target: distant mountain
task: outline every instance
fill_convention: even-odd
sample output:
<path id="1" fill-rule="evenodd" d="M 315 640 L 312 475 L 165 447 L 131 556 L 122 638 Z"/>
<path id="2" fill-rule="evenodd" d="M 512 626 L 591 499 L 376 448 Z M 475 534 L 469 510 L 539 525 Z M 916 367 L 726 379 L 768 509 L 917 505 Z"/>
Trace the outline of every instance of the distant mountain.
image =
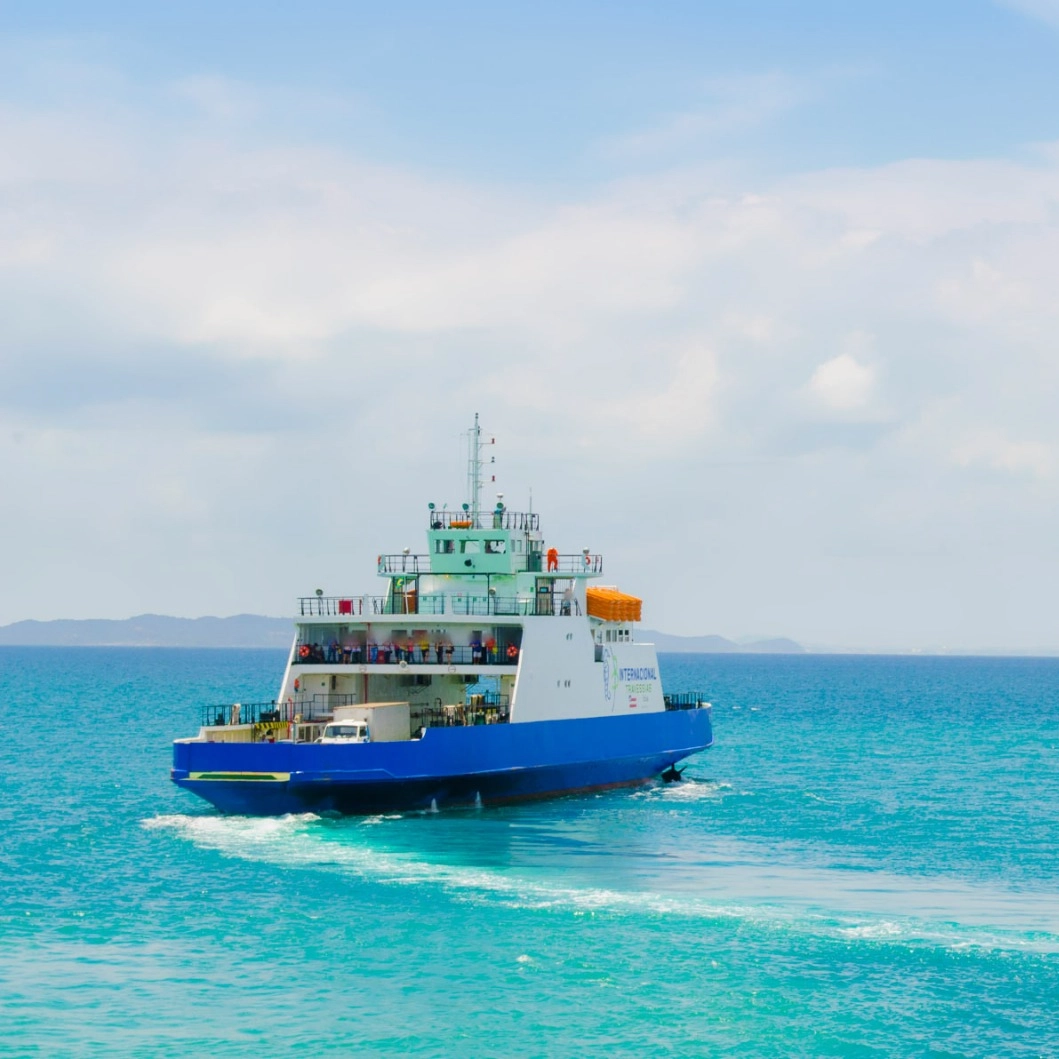
<path id="1" fill-rule="evenodd" d="M 790 654 L 805 653 L 805 649 L 795 641 L 785 638 L 777 638 L 746 642 L 737 642 L 718 635 L 696 636 L 677 636 L 646 629 L 640 632 L 637 638 L 645 642 L 653 642 L 659 652 L 686 653 L 741 653 Z"/>
<path id="2" fill-rule="evenodd" d="M 225 618 L 207 617 L 192 619 L 148 614 L 122 620 L 92 619 L 83 620 L 23 621 L 0 627 L 0 645 L 45 646 L 146 646 L 241 648 L 288 648 L 293 638 L 293 620 L 245 614 Z"/>
<path id="3" fill-rule="evenodd" d="M 753 653 L 776 654 L 797 654 L 806 653 L 806 647 L 788 638 L 780 637 L 742 643 L 740 647 L 741 651 Z"/>
<path id="4" fill-rule="evenodd" d="M 0 628 L 0 645 L 41 646 L 140 646 L 246 648 L 288 648 L 294 635 L 292 619 L 245 614 L 228 617 L 179 618 L 161 615 L 145 614 L 124 620 L 90 619 L 83 620 L 21 621 Z M 741 643 L 716 635 L 691 637 L 670 635 L 651 630 L 641 630 L 638 639 L 654 643 L 659 651 L 690 653 L 803 653 L 805 648 L 791 640 L 780 638 Z"/>

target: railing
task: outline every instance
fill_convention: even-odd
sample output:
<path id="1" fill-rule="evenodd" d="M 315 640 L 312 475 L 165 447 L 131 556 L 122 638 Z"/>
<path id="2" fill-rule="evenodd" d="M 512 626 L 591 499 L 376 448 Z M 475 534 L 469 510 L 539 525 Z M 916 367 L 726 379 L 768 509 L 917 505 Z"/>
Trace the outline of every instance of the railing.
<path id="1" fill-rule="evenodd" d="M 240 725 L 264 726 L 266 734 L 270 725 L 278 725 L 293 721 L 300 724 L 322 724 L 331 719 L 335 706 L 358 704 L 355 696 L 343 694 L 305 696 L 288 702 L 263 702 L 204 706 L 200 723 L 205 727 Z M 443 706 L 439 699 L 435 704 L 412 704 L 409 709 L 412 733 L 423 727 L 441 727 L 504 723 L 510 721 L 510 696 L 496 693 L 471 694 L 469 702 Z"/>
<path id="2" fill-rule="evenodd" d="M 360 617 L 393 614 L 443 614 L 445 610 L 445 597 L 441 595 L 418 596 L 414 593 L 392 595 L 331 597 L 325 596 L 299 597 L 299 616 L 342 617 Z"/>
<path id="3" fill-rule="evenodd" d="M 499 643 L 493 648 L 449 645 L 428 647 L 425 652 L 421 646 L 409 647 L 389 643 L 371 644 L 337 647 L 314 644 L 298 644 L 292 664 L 305 665 L 336 664 L 369 665 L 406 664 L 442 666 L 453 665 L 486 665 L 515 666 L 519 662 L 519 645 Z"/>
<path id="4" fill-rule="evenodd" d="M 666 711 L 679 710 L 687 710 L 703 708 L 709 708 L 710 704 L 706 699 L 705 694 L 698 692 L 683 692 L 663 695 Z"/>
<path id="5" fill-rule="evenodd" d="M 430 573 L 431 567 L 429 554 L 408 554 L 401 553 L 380 555 L 377 560 L 378 573 L 390 575 Z"/>
<path id="6" fill-rule="evenodd" d="M 410 713 L 412 733 L 418 733 L 422 728 L 433 727 L 468 726 L 485 724 L 506 723 L 510 721 L 510 704 L 507 696 L 479 695 L 471 698 L 483 701 L 473 701 L 469 704 L 413 706 Z"/>
<path id="7" fill-rule="evenodd" d="M 559 555 L 548 558 L 544 552 L 525 552 L 528 572 L 558 573 L 562 575 L 581 574 L 603 574 L 602 556 L 580 553 Z M 391 576 L 415 576 L 431 573 L 431 556 L 427 554 L 399 554 L 378 555 L 377 568 L 379 574 Z M 443 555 L 439 557 L 451 559 L 453 555 Z M 486 552 L 483 556 L 488 557 L 490 553 Z M 520 558 L 517 552 L 514 558 Z"/>
<path id="8" fill-rule="evenodd" d="M 299 616 L 306 617 L 369 618 L 373 616 L 419 614 L 431 615 L 486 616 L 581 615 L 581 609 L 576 599 L 564 597 L 563 592 L 537 592 L 534 597 L 456 594 L 450 595 L 434 594 L 420 596 L 414 593 L 385 596 L 360 596 L 338 597 L 320 596 L 299 598 Z"/>
<path id="9" fill-rule="evenodd" d="M 298 716 L 305 722 L 330 716 L 335 706 L 350 704 L 356 701 L 353 695 L 333 693 L 298 697 L 286 702 L 272 701 L 267 702 L 208 705 L 201 708 L 201 724 L 206 727 L 244 724 L 261 725 L 292 721 Z"/>
<path id="10" fill-rule="evenodd" d="M 601 555 L 595 555 L 580 553 L 571 555 L 565 554 L 543 558 L 543 573 L 576 574 L 603 574 L 603 563 Z"/>
<path id="11" fill-rule="evenodd" d="M 505 510 L 480 511 L 476 517 L 469 511 L 430 510 L 429 525 L 432 530 L 453 529 L 499 529 L 520 532 L 539 530 L 539 515 L 535 513 L 516 512 Z"/>
<path id="12" fill-rule="evenodd" d="M 299 598 L 299 612 L 301 616 L 319 616 L 354 617 L 385 613 L 403 613 L 416 612 L 405 608 L 416 606 L 414 597 L 380 595 L 376 596 L 364 595 L 360 596 L 332 597 L 319 595 Z"/>

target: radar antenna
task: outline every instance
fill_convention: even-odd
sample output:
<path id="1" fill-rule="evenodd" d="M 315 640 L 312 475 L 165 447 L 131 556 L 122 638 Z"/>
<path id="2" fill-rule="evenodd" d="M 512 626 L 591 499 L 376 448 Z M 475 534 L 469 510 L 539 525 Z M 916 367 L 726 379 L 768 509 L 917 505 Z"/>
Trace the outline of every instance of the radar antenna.
<path id="1" fill-rule="evenodd" d="M 479 420 L 479 414 L 475 413 L 473 428 L 468 431 L 468 461 L 467 478 L 469 513 L 477 527 L 480 510 L 480 498 L 484 483 L 482 450 L 487 445 L 495 445 L 495 437 L 483 438 Z M 490 480 L 495 483 L 496 478 L 494 473 Z M 490 462 L 495 464 L 495 455 Z"/>

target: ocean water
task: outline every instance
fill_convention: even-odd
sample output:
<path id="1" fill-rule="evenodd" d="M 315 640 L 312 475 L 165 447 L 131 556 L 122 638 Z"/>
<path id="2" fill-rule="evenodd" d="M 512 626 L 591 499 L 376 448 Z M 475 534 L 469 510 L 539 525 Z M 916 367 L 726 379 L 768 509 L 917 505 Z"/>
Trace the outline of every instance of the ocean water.
<path id="1" fill-rule="evenodd" d="M 842 657 L 662 656 L 667 688 L 710 690 L 717 746 L 692 760 L 682 784 L 506 808 L 337 820 L 303 816 L 264 820 L 222 817 L 167 781 L 171 738 L 196 730 L 199 703 L 270 698 L 284 659 L 277 652 L 0 648 L 0 1056 L 344 1055 L 565 1056 L 1059 1056 L 1059 661 Z"/>

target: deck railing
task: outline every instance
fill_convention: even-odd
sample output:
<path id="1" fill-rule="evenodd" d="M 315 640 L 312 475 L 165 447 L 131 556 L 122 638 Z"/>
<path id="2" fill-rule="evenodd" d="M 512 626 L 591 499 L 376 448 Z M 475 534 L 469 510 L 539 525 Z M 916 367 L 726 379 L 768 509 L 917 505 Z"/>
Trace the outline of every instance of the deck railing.
<path id="1" fill-rule="evenodd" d="M 356 701 L 353 695 L 339 693 L 303 695 L 285 702 L 274 700 L 266 702 L 240 703 L 203 706 L 201 712 L 201 724 L 207 727 L 244 724 L 263 725 L 292 721 L 299 716 L 305 722 L 330 717 L 335 706 L 351 704 Z"/>
<path id="2" fill-rule="evenodd" d="M 293 663 L 299 665 L 343 664 L 356 665 L 417 665 L 446 666 L 451 665 L 514 666 L 518 664 L 520 650 L 517 644 L 498 644 L 492 648 L 467 646 L 443 645 L 439 650 L 436 644 L 430 645 L 424 653 L 422 646 L 409 647 L 390 643 L 354 645 L 339 647 L 302 643 L 295 648 Z"/>
<path id="3" fill-rule="evenodd" d="M 411 709 L 411 726 L 413 734 L 426 727 L 439 727 L 468 726 L 485 724 L 506 723 L 510 721 L 510 701 L 508 696 L 492 695 L 472 696 L 472 703 L 449 705 L 413 705 Z"/>
<path id="4" fill-rule="evenodd" d="M 505 510 L 481 511 L 476 517 L 470 511 L 456 510 L 435 510 L 429 512 L 429 527 L 434 530 L 451 529 L 498 529 L 518 532 L 535 531 L 539 529 L 539 515 L 535 513 L 519 512 Z"/>
<path id="5" fill-rule="evenodd" d="M 704 693 L 696 692 L 681 692 L 663 695 L 666 711 L 679 710 L 688 710 L 702 708 L 709 708 L 710 704 L 707 700 Z"/>
<path id="6" fill-rule="evenodd" d="M 426 554 L 386 554 L 378 556 L 377 567 L 379 573 L 388 575 L 415 574 L 426 574 L 431 572 L 430 556 Z"/>
<path id="7" fill-rule="evenodd" d="M 376 616 L 421 614 L 435 616 L 449 614 L 460 616 L 487 616 L 580 615 L 581 609 L 576 599 L 568 599 L 560 592 L 537 592 L 533 597 L 461 594 L 444 595 L 438 594 L 419 595 L 413 592 L 386 596 L 315 596 L 299 598 L 299 615 L 303 617 L 330 617 L 369 620 Z"/>
<path id="8" fill-rule="evenodd" d="M 203 706 L 200 724 L 205 727 L 240 725 L 261 726 L 267 735 L 270 725 L 282 725 L 293 721 L 300 724 L 323 723 L 331 719 L 336 706 L 355 705 L 357 701 L 353 695 L 332 693 L 301 697 L 287 702 L 274 701 Z M 422 727 L 445 727 L 509 722 L 510 718 L 510 696 L 491 692 L 469 695 L 469 701 L 446 706 L 439 701 L 432 704 L 411 704 L 410 711 L 411 732 L 415 732 Z"/>
<path id="9" fill-rule="evenodd" d="M 545 552 L 515 553 L 515 559 L 525 558 L 527 571 L 548 574 L 553 573 L 562 575 L 585 574 L 603 574 L 602 556 L 581 553 L 557 555 L 548 560 Z M 431 556 L 427 554 L 396 553 L 379 555 L 377 561 L 378 574 L 390 576 L 416 576 L 432 573 Z M 454 555 L 438 557 L 451 560 Z"/>

